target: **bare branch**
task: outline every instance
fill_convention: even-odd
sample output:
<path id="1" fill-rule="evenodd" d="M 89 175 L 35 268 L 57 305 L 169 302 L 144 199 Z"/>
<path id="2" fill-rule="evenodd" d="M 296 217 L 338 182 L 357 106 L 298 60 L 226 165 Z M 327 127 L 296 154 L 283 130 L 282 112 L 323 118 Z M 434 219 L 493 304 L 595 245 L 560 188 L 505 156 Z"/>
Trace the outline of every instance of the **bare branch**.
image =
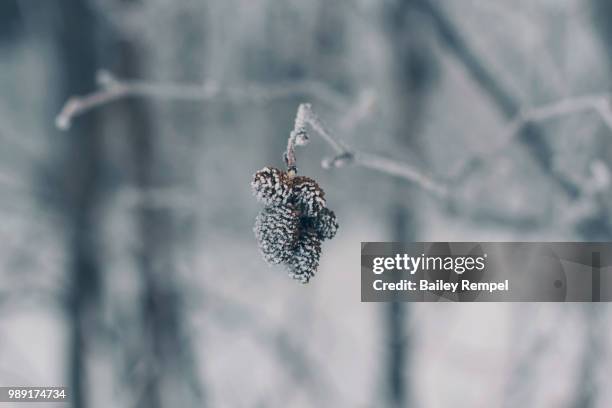
<path id="1" fill-rule="evenodd" d="M 334 158 L 323 160 L 322 164 L 324 168 L 341 167 L 349 163 L 379 171 L 394 176 L 406 179 L 438 197 L 444 197 L 448 194 L 448 190 L 444 183 L 436 180 L 422 171 L 404 162 L 398 161 L 375 154 L 356 152 L 341 141 L 327 128 L 313 110 L 311 104 L 305 103 L 299 105 L 294 128 L 289 137 L 286 158 L 289 169 L 295 168 L 295 156 L 294 151 L 295 141 L 298 135 L 305 135 L 305 126 L 308 125 L 331 146 L 336 154 Z"/>
<path id="2" fill-rule="evenodd" d="M 309 80 L 295 81 L 285 84 L 265 86 L 252 84 L 248 84 L 238 87 L 223 87 L 212 81 L 201 84 L 195 83 L 176 84 L 172 83 L 156 83 L 139 80 L 119 80 L 107 71 L 99 71 L 97 75 L 97 82 L 100 89 L 88 95 L 70 97 L 56 118 L 56 126 L 62 130 L 68 130 L 74 118 L 94 109 L 127 97 L 145 97 L 168 100 L 176 100 L 202 102 L 211 101 L 227 101 L 237 103 L 263 103 L 275 100 L 301 95 L 309 95 L 321 101 L 335 109 L 343 110 L 351 104 L 346 97 L 323 83 Z"/>
<path id="3" fill-rule="evenodd" d="M 610 103 L 612 98 L 612 94 L 606 93 L 567 98 L 547 104 L 522 110 L 509 122 L 504 130 L 499 142 L 487 154 L 487 158 L 477 157 L 472 157 L 462 161 L 455 171 L 451 172 L 453 180 L 464 177 L 474 161 L 479 161 L 481 165 L 489 163 L 496 159 L 499 153 L 503 152 L 507 147 L 527 124 L 532 123 L 537 123 L 565 116 L 586 112 L 593 112 L 599 115 L 606 127 L 612 132 L 612 109 Z"/>
<path id="4" fill-rule="evenodd" d="M 404 162 L 394 160 L 378 155 L 358 152 L 354 154 L 354 160 L 355 164 L 408 180 L 439 197 L 445 197 L 449 194 L 448 187 L 442 182 L 434 179 L 420 170 L 411 166 Z"/>
<path id="5" fill-rule="evenodd" d="M 607 127 L 612 131 L 612 112 L 610 108 L 611 94 L 595 94 L 572 98 L 567 98 L 548 104 L 528 109 L 522 111 L 511 121 L 506 130 L 504 140 L 509 140 L 524 126 L 530 122 L 541 122 L 559 117 L 588 111 L 592 111 L 598 114 L 602 119 Z"/>
<path id="6" fill-rule="evenodd" d="M 342 167 L 348 164 L 356 165 L 374 170 L 409 181 L 441 200 L 449 212 L 480 222 L 484 221 L 522 229 L 531 229 L 543 226 L 542 220 L 504 212 L 469 211 L 470 205 L 465 203 L 453 190 L 463 174 L 448 178 L 449 182 L 438 179 L 404 161 L 399 161 L 380 155 L 357 151 L 343 143 L 327 128 L 313 110 L 311 104 L 303 103 L 298 108 L 294 129 L 290 134 L 286 156 L 289 168 L 295 170 L 295 155 L 294 148 L 298 137 L 307 140 L 306 124 L 333 148 L 335 154 L 334 158 L 322 160 L 323 168 Z M 503 137 L 504 145 L 510 142 L 527 123 L 547 120 L 552 118 L 584 111 L 593 110 L 600 114 L 606 124 L 612 131 L 612 113 L 608 107 L 608 95 L 593 95 L 577 98 L 571 98 L 523 111 L 509 123 Z"/>
<path id="7" fill-rule="evenodd" d="M 295 119 L 294 129 L 292 130 L 288 139 L 287 148 L 285 155 L 285 160 L 289 173 L 294 175 L 297 171 L 297 168 L 295 152 L 295 146 L 302 146 L 307 144 L 309 140 L 306 131 L 307 120 L 309 113 L 309 104 L 300 104 Z"/>

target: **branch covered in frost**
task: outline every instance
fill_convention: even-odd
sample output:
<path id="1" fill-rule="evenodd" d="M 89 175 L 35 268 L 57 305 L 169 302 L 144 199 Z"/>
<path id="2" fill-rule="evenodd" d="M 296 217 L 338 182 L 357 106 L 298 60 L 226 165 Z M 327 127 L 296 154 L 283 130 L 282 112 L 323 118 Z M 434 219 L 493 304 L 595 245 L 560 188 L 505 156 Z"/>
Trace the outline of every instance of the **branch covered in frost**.
<path id="1" fill-rule="evenodd" d="M 333 158 L 323 160 L 322 166 L 326 168 L 341 167 L 351 164 L 379 171 L 394 176 L 406 179 L 438 197 L 444 197 L 449 193 L 446 185 L 429 175 L 405 162 L 395 160 L 376 154 L 359 152 L 350 148 L 336 137 L 323 123 L 313 110 L 311 104 L 303 103 L 298 108 L 294 128 L 289 137 L 287 151 L 285 155 L 288 168 L 293 170 L 296 166 L 296 162 L 294 149 L 296 145 L 302 145 L 297 141 L 307 141 L 306 124 L 325 141 L 331 146 L 335 153 Z"/>
<path id="2" fill-rule="evenodd" d="M 586 112 L 594 112 L 601 118 L 605 126 L 612 132 L 612 94 L 603 93 L 566 98 L 552 103 L 521 110 L 507 125 L 496 147 L 483 158 L 479 157 L 477 158 L 473 157 L 465 160 L 458 166 L 458 170 L 454 171 L 452 177 L 455 179 L 465 176 L 469 166 L 474 160 L 479 160 L 483 163 L 488 163 L 493 161 L 497 158 L 497 154 L 504 151 L 508 144 L 512 142 L 514 139 L 527 124 L 532 123 L 537 123 L 561 117 Z"/>
<path id="3" fill-rule="evenodd" d="M 306 130 L 308 126 L 333 148 L 335 154 L 334 158 L 322 160 L 323 168 L 340 167 L 351 164 L 371 169 L 409 181 L 441 200 L 449 211 L 480 222 L 488 222 L 525 229 L 534 229 L 542 226 L 542 220 L 505 212 L 471 211 L 469 203 L 465 203 L 450 186 L 457 186 L 459 181 L 465 174 L 456 174 L 447 178 L 448 182 L 436 178 L 404 161 L 395 160 L 381 155 L 356 151 L 338 139 L 323 123 L 307 102 L 298 107 L 294 128 L 289 136 L 286 160 L 289 169 L 296 169 L 295 146 L 306 144 L 308 137 Z M 612 130 L 612 111 L 608 108 L 608 95 L 595 95 L 565 100 L 523 111 L 509 124 L 503 138 L 504 146 L 514 138 L 527 123 L 542 121 L 565 115 L 594 110 L 601 116 L 607 126 Z M 601 181 L 601 183 L 607 190 L 609 183 Z M 600 168 L 602 175 L 599 179 L 607 179 Z"/>
<path id="4" fill-rule="evenodd" d="M 295 149 L 296 146 L 303 146 L 307 144 L 309 140 L 306 131 L 306 127 L 308 116 L 308 105 L 302 103 L 298 108 L 295 120 L 294 129 L 292 130 L 288 139 L 287 149 L 285 155 L 285 161 L 289 171 L 295 172 L 297 168 L 296 162 Z"/>
<path id="5" fill-rule="evenodd" d="M 612 95 L 608 94 L 596 94 L 578 97 L 561 99 L 562 100 L 538 107 L 531 108 L 520 113 L 515 121 L 519 123 L 524 123 L 532 121 L 541 121 L 565 115 L 578 113 L 584 111 L 593 111 L 599 114 L 606 125 L 612 130 L 612 112 L 610 104 Z"/>
<path id="6" fill-rule="evenodd" d="M 447 197 L 449 193 L 448 184 L 434 178 L 425 172 L 403 161 L 394 160 L 377 154 L 358 152 L 345 145 L 332 134 L 313 111 L 311 105 L 306 103 L 299 106 L 294 127 L 289 138 L 286 157 L 288 166 L 295 167 L 295 157 L 294 146 L 306 143 L 308 139 L 305 130 L 307 124 L 330 145 L 336 154 L 332 159 L 325 159 L 322 163 L 324 168 L 341 167 L 349 163 L 379 171 L 390 175 L 403 178 L 439 197 Z M 596 94 L 573 98 L 567 98 L 550 104 L 523 110 L 508 124 L 499 144 L 494 151 L 498 151 L 510 143 L 523 127 L 529 123 L 543 121 L 567 115 L 591 111 L 596 112 L 602 119 L 605 125 L 612 131 L 612 112 L 609 94 Z M 471 158 L 462 163 L 461 171 L 454 172 L 453 181 L 463 177 L 466 165 L 475 158 Z M 296 143 L 297 139 L 305 143 Z"/>
<path id="7" fill-rule="evenodd" d="M 212 81 L 200 84 L 196 83 L 157 83 L 140 80 L 122 80 L 115 77 L 109 72 L 103 70 L 98 72 L 96 77 L 99 90 L 83 96 L 74 96 L 69 98 L 56 118 L 56 126 L 62 130 L 67 130 L 75 118 L 92 110 L 118 100 L 130 97 L 144 97 L 160 99 L 203 102 L 210 101 L 227 101 L 237 103 L 261 103 L 298 95 L 309 95 L 318 99 L 335 109 L 344 110 L 351 104 L 345 96 L 337 92 L 325 84 L 320 82 L 307 80 L 295 81 L 285 84 L 264 86 L 252 84 L 236 87 L 223 87 Z"/>
<path id="8" fill-rule="evenodd" d="M 431 176 L 405 162 L 370 153 L 358 152 L 343 144 L 322 122 L 318 116 L 314 113 L 310 104 L 304 103 L 298 107 L 294 128 L 289 137 L 286 155 L 286 161 L 289 168 L 296 168 L 294 147 L 307 143 L 306 125 L 308 125 L 330 145 L 335 153 L 335 157 L 324 160 L 322 164 L 324 168 L 341 167 L 350 163 L 375 170 L 410 181 L 427 191 L 439 197 L 444 197 L 448 195 L 448 186 L 443 182 L 435 179 Z M 611 95 L 606 94 L 600 94 L 573 98 L 569 98 L 546 105 L 523 110 L 507 125 L 499 145 L 495 150 L 499 151 L 512 141 L 524 126 L 533 122 L 540 122 L 562 116 L 588 111 L 593 111 L 599 114 L 606 126 L 612 131 L 612 110 L 610 106 Z M 465 175 L 466 167 L 475 158 L 471 158 L 461 163 L 460 170 L 453 172 L 451 179 L 456 180 Z M 350 123 L 343 121 L 343 128 L 351 128 Z"/>

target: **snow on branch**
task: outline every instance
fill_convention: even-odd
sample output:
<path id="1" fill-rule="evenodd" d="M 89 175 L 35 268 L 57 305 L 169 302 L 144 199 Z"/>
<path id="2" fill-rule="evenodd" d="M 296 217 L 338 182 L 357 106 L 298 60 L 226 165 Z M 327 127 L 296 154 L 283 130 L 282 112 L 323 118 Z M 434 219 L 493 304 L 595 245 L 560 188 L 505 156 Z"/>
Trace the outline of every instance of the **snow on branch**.
<path id="1" fill-rule="evenodd" d="M 145 97 L 159 99 L 201 102 L 212 101 L 227 101 L 237 103 L 264 103 L 270 101 L 298 95 L 309 95 L 338 110 L 345 110 L 350 105 L 350 101 L 343 95 L 321 82 L 308 80 L 294 81 L 286 84 L 264 85 L 247 84 L 237 87 L 223 87 L 212 81 L 201 84 L 195 83 L 158 83 L 139 80 L 127 80 L 119 79 L 107 71 L 101 70 L 95 75 L 99 90 L 83 96 L 74 96 L 69 98 L 56 118 L 56 126 L 63 131 L 69 129 L 73 120 L 77 117 L 97 108 L 127 97 Z"/>
<path id="2" fill-rule="evenodd" d="M 553 119 L 585 112 L 594 112 L 600 117 L 606 127 L 612 132 L 612 94 L 604 93 L 574 97 L 570 97 L 544 105 L 523 109 L 507 124 L 499 140 L 494 148 L 488 153 L 486 158 L 478 157 L 469 157 L 462 162 L 452 174 L 452 179 L 458 179 L 465 176 L 470 170 L 470 164 L 475 160 L 479 160 L 483 163 L 490 163 L 496 160 L 498 153 L 503 152 L 508 145 L 513 142 L 516 136 L 524 127 L 530 123 L 538 123 Z"/>
<path id="3" fill-rule="evenodd" d="M 465 203 L 452 187 L 458 185 L 463 174 L 448 177 L 448 182 L 438 179 L 404 161 L 400 161 L 376 154 L 357 151 L 340 140 L 324 125 L 309 103 L 301 103 L 298 108 L 294 128 L 290 134 L 285 158 L 289 169 L 296 171 L 295 146 L 305 145 L 308 141 L 307 125 L 326 142 L 331 146 L 335 153 L 334 158 L 322 160 L 323 168 L 340 167 L 351 164 L 374 170 L 407 180 L 437 198 L 450 211 L 480 222 L 484 221 L 527 229 L 534 228 L 541 224 L 537 219 L 508 213 L 487 213 L 471 211 L 469 203 Z M 612 112 L 609 107 L 609 99 L 607 95 L 596 95 L 565 100 L 523 111 L 509 123 L 505 133 L 504 144 L 509 143 L 526 124 L 590 110 L 598 113 L 612 132 Z M 602 183 L 606 189 L 610 182 Z M 598 178 L 607 180 L 606 177 Z"/>
<path id="4" fill-rule="evenodd" d="M 502 139 L 505 141 L 512 139 L 516 133 L 528 123 L 533 122 L 540 122 L 555 118 L 578 113 L 590 111 L 597 113 L 601 118 L 606 126 L 612 131 L 612 118 L 611 99 L 612 95 L 608 94 L 600 94 L 598 95 L 589 95 L 572 98 L 566 98 L 549 104 L 522 110 L 509 124 Z"/>
<path id="5" fill-rule="evenodd" d="M 294 128 L 290 133 L 285 159 L 289 171 L 297 172 L 295 152 L 295 147 L 304 145 L 308 142 L 307 126 L 310 128 L 332 147 L 335 153 L 333 158 L 322 160 L 323 168 L 342 167 L 350 164 L 378 171 L 385 174 L 405 179 L 432 195 L 445 210 L 475 221 L 492 223 L 518 229 L 532 229 L 540 226 L 537 220 L 510 213 L 488 213 L 480 211 L 473 211 L 468 203 L 463 202 L 460 195 L 455 194 L 450 188 L 451 184 L 439 180 L 404 161 L 394 160 L 381 155 L 356 151 L 337 138 L 323 123 L 313 110 L 311 104 L 303 103 L 298 106 Z"/>
<path id="6" fill-rule="evenodd" d="M 309 103 L 301 103 L 298 108 L 294 128 L 289 135 L 287 150 L 285 157 L 287 165 L 290 170 L 296 168 L 295 146 L 304 145 L 308 139 L 306 128 L 306 124 L 327 143 L 331 146 L 335 153 L 334 158 L 322 160 L 322 166 L 326 168 L 341 167 L 351 164 L 375 170 L 394 176 L 403 178 L 417 185 L 436 196 L 444 197 L 449 193 L 445 184 L 436 180 L 431 176 L 405 162 L 393 160 L 380 155 L 359 152 L 350 148 L 337 138 L 322 122 Z"/>

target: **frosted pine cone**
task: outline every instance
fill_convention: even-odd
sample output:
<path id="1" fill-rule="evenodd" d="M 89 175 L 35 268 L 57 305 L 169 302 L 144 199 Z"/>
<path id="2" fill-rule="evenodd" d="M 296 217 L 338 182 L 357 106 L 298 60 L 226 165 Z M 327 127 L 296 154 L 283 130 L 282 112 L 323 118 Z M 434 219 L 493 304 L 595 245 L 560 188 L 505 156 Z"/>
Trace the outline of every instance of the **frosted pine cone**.
<path id="1" fill-rule="evenodd" d="M 327 208 L 322 208 L 314 222 L 314 228 L 318 236 L 321 240 L 332 239 L 335 235 L 339 227 L 339 225 L 336 218 L 335 213 Z"/>
<path id="2" fill-rule="evenodd" d="M 272 167 L 265 167 L 261 170 L 256 172 L 251 183 L 253 193 L 258 200 L 265 205 L 279 205 L 287 202 L 291 193 L 291 189 L 288 180 L 287 174 L 276 168 Z"/>
<path id="3" fill-rule="evenodd" d="M 272 167 L 266 167 L 254 174 L 252 185 L 254 196 L 266 206 L 256 219 L 254 230 L 263 258 L 270 264 L 284 264 L 292 277 L 307 284 L 317 271 L 321 250 L 321 241 L 333 238 L 338 228 L 338 224 L 334 212 L 326 208 L 324 193 L 314 179 L 295 175 L 294 171 L 287 173 Z"/>
<path id="4" fill-rule="evenodd" d="M 324 198 L 324 193 L 315 180 L 307 177 L 298 176 L 291 179 L 291 201 L 295 203 L 298 209 L 306 216 L 316 216 L 320 210 L 326 206 L 326 202 Z"/>
<path id="5" fill-rule="evenodd" d="M 296 247 L 298 238 L 300 220 L 297 211 L 290 205 L 284 205 L 282 206 L 270 206 L 265 208 L 256 218 L 254 229 L 255 235 L 258 241 L 260 250 L 265 260 L 270 264 L 278 264 L 287 262 L 292 256 L 292 251 Z"/>
<path id="6" fill-rule="evenodd" d="M 312 231 L 303 231 L 298 241 L 292 257 L 288 263 L 288 271 L 291 277 L 303 283 L 308 283 L 310 279 L 314 276 L 318 267 L 321 250 L 321 243 L 316 233 Z"/>

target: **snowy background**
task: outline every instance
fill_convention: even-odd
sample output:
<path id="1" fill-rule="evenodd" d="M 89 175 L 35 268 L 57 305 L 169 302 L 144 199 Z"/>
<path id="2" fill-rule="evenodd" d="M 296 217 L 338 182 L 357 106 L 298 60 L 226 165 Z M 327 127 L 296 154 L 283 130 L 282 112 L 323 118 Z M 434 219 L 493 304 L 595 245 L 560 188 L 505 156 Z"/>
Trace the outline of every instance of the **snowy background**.
<path id="1" fill-rule="evenodd" d="M 74 407 L 609 407 L 612 401 L 609 343 L 612 324 L 606 305 L 566 304 L 369 304 L 360 302 L 360 241 L 484 241 L 575 241 L 612 239 L 609 162 L 612 155 L 612 116 L 609 100 L 612 77 L 612 4 L 607 0 L 275 0 L 1 0 L 0 17 L 0 385 L 68 385 Z M 412 180 L 353 164 L 326 171 L 320 164 L 334 152 L 318 135 L 297 151 L 300 174 L 317 178 L 341 224 L 336 238 L 325 243 L 318 275 L 306 286 L 291 280 L 281 268 L 269 268 L 260 257 L 251 228 L 260 207 L 250 193 L 251 174 L 266 165 L 283 166 L 282 156 L 299 102 L 309 102 L 337 137 L 356 151 L 381 155 L 451 187 L 449 196 L 440 197 Z M 132 96 L 108 101 L 74 117 L 70 129 L 58 129 L 55 119 L 69 97 L 107 91 L 109 86 L 132 86 Z"/>

